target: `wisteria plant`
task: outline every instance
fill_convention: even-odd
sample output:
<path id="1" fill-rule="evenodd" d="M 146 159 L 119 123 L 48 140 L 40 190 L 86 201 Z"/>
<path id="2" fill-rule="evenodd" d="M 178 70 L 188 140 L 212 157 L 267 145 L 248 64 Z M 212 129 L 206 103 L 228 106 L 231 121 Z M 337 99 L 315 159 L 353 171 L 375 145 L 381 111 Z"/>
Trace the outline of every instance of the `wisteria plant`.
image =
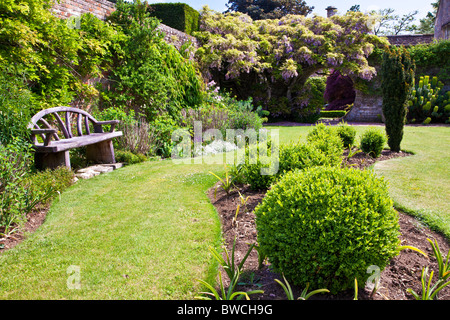
<path id="1" fill-rule="evenodd" d="M 201 12 L 200 31 L 196 35 L 199 40 L 200 46 L 196 53 L 196 58 L 202 68 L 204 74 L 224 88 L 231 88 L 239 98 L 245 99 L 251 96 L 257 104 L 258 102 L 268 109 L 272 104 L 282 113 L 290 113 L 292 109 L 301 110 L 304 106 L 301 96 L 301 90 L 309 77 L 319 70 L 328 68 L 339 71 L 343 74 L 370 80 L 375 76 L 377 70 L 368 64 L 367 58 L 376 46 L 384 46 L 388 44 L 386 40 L 369 33 L 374 22 L 372 17 L 359 12 L 352 12 L 327 18 L 316 16 L 310 18 L 300 15 L 288 15 L 280 19 L 253 20 L 247 15 L 235 12 L 224 14 L 211 10 L 206 5 Z"/>

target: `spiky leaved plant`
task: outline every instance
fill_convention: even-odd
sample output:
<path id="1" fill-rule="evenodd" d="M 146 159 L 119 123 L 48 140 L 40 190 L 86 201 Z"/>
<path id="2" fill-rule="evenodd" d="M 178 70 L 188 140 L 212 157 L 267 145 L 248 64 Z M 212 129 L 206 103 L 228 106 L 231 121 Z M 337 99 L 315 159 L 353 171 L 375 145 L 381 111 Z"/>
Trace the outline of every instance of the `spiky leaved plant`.
<path id="1" fill-rule="evenodd" d="M 392 47 L 386 49 L 383 54 L 383 58 L 381 70 L 382 88 L 383 103 L 382 107 L 385 118 L 385 126 L 388 139 L 388 144 L 392 151 L 396 152 L 400 152 L 400 145 L 403 138 L 403 129 L 406 121 L 407 109 L 407 103 L 414 81 L 415 67 L 415 63 L 410 57 L 407 51 L 403 48 L 396 48 Z"/>

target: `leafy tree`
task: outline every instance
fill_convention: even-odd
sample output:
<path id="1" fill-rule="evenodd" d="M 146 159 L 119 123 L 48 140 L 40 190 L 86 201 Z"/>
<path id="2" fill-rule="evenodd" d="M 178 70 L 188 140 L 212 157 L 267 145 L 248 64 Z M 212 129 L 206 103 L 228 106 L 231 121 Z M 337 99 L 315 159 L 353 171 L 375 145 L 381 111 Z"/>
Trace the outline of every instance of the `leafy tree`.
<path id="1" fill-rule="evenodd" d="M 377 22 L 374 27 L 373 31 L 375 35 L 397 35 L 403 32 L 410 32 L 416 29 L 414 24 L 413 26 L 413 21 L 415 20 L 415 16 L 418 14 L 418 10 L 407 13 L 401 16 L 395 14 L 395 10 L 391 8 L 381 9 L 377 11 L 372 11 L 371 14 L 377 18 Z"/>
<path id="2" fill-rule="evenodd" d="M 278 19 L 288 14 L 305 15 L 305 16 L 312 12 L 314 8 L 307 5 L 305 1 L 301 0 L 229 0 L 227 5 L 228 9 L 227 12 L 239 12 L 247 14 L 254 20 L 267 19 Z"/>
<path id="3" fill-rule="evenodd" d="M 335 15 L 329 19 L 318 16 L 310 18 L 300 15 L 291 15 L 278 19 L 269 19 L 253 21 L 249 16 L 241 13 L 232 13 L 222 14 L 205 7 L 201 14 L 201 32 L 197 34 L 201 46 L 196 53 L 196 57 L 206 77 L 218 83 L 221 88 L 230 88 L 239 99 L 246 99 L 251 95 L 255 102 L 262 105 L 275 116 L 284 117 L 303 112 L 306 106 L 301 94 L 307 79 L 317 71 L 328 68 L 338 70 L 344 75 L 350 75 L 370 80 L 375 74 L 375 69 L 368 64 L 367 58 L 376 46 L 388 45 L 386 40 L 370 34 L 371 27 L 369 16 L 359 12 L 349 12 L 344 15 Z"/>
<path id="4" fill-rule="evenodd" d="M 415 33 L 420 34 L 425 34 L 434 33 L 436 16 L 437 15 L 437 11 L 439 7 L 439 0 L 431 4 L 433 8 L 433 12 L 428 12 L 425 18 L 419 20 L 419 25 L 415 27 Z"/>
<path id="5" fill-rule="evenodd" d="M 333 71 L 327 79 L 326 84 L 326 88 L 324 93 L 324 97 L 328 103 L 326 110 L 343 110 L 346 106 L 351 104 L 354 102 L 356 95 L 352 79 L 348 76 L 344 76 L 338 71 Z"/>
<path id="6" fill-rule="evenodd" d="M 360 5 L 354 5 L 347 11 L 356 12 L 360 12 Z"/>
<path id="7" fill-rule="evenodd" d="M 403 48 L 393 48 L 387 49 L 383 54 L 383 58 L 381 70 L 382 90 L 383 103 L 382 107 L 385 118 L 385 127 L 388 138 L 388 144 L 391 150 L 395 152 L 399 152 L 401 143 L 403 136 L 403 129 L 406 121 L 407 109 L 407 102 L 411 92 L 414 83 L 415 65 L 408 52 Z"/>

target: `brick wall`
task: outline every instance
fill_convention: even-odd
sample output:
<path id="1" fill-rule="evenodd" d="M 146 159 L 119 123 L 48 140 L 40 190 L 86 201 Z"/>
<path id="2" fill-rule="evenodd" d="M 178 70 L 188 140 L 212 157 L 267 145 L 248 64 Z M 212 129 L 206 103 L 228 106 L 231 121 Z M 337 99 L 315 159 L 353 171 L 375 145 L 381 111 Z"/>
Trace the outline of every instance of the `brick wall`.
<path id="1" fill-rule="evenodd" d="M 68 18 L 72 16 L 79 16 L 84 13 L 91 13 L 100 19 L 105 20 L 107 16 L 111 14 L 115 9 L 115 3 L 107 0 L 60 0 L 59 3 L 56 0 L 53 8 L 55 15 L 61 18 Z"/>

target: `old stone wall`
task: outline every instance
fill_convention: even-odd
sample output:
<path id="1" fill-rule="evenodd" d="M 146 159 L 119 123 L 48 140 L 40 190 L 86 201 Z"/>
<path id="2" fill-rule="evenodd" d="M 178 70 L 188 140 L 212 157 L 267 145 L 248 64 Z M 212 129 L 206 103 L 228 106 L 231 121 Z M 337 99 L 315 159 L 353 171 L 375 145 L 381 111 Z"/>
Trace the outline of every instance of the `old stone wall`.
<path id="1" fill-rule="evenodd" d="M 391 45 L 401 45 L 406 46 L 410 45 L 425 44 L 432 43 L 434 39 L 434 34 L 410 34 L 406 35 L 395 35 L 387 36 L 387 38 Z"/>
<path id="2" fill-rule="evenodd" d="M 435 29 L 435 38 L 438 39 L 450 39 L 450 0 L 441 0 L 439 8 L 436 16 Z"/>

